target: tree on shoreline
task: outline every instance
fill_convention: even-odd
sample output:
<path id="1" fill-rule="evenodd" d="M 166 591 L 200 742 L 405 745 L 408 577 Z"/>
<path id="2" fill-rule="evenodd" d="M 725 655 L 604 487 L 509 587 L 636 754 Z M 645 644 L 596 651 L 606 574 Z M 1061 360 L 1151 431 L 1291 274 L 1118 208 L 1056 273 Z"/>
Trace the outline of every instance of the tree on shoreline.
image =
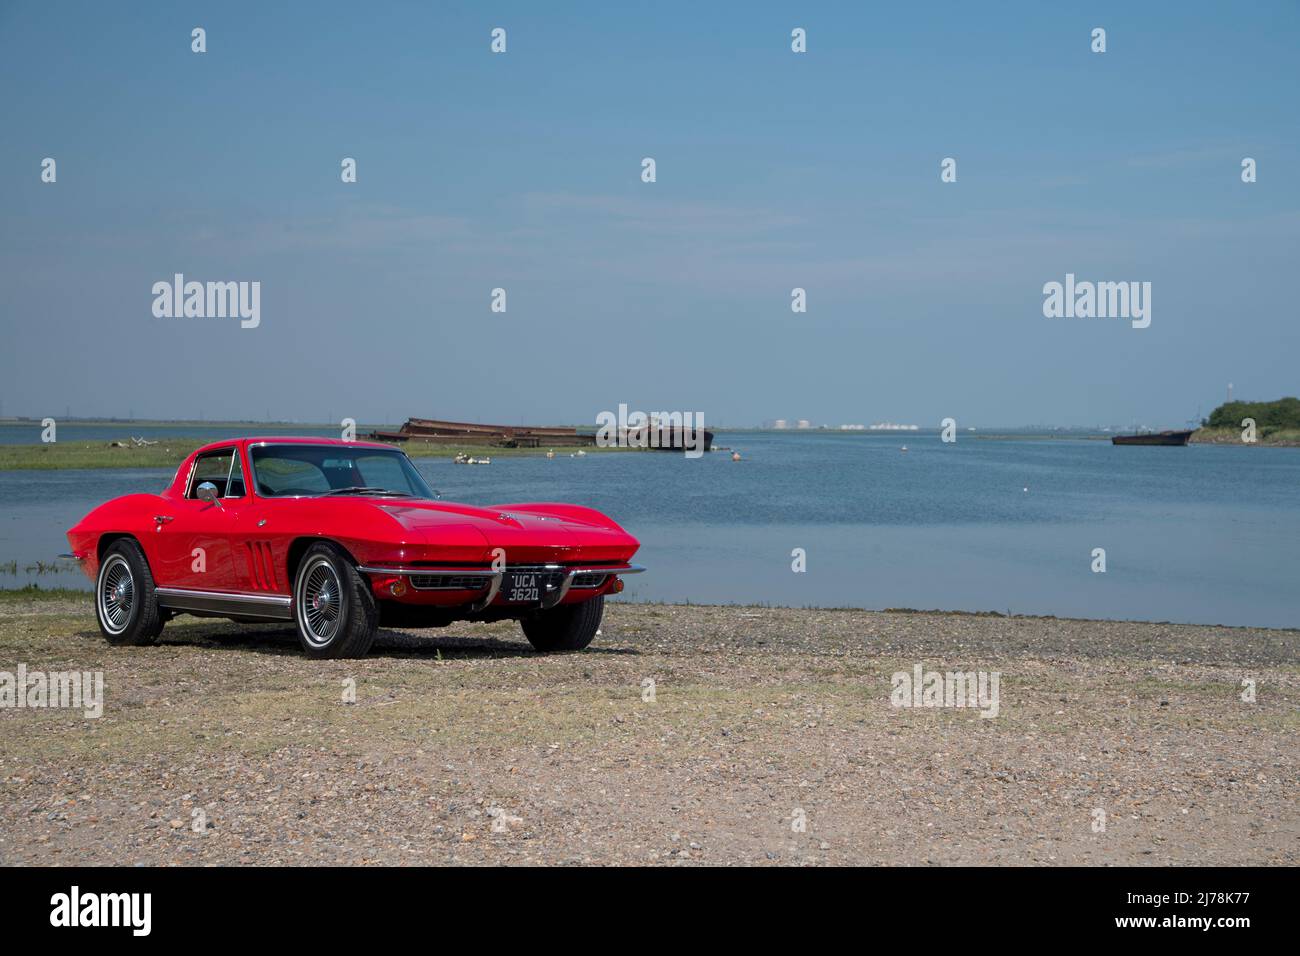
<path id="1" fill-rule="evenodd" d="M 1269 402 L 1255 402 L 1235 401 L 1223 404 L 1216 408 L 1202 424 L 1211 428 L 1241 428 L 1243 419 L 1252 418 L 1261 434 L 1282 429 L 1300 429 L 1300 400 L 1292 396 Z"/>

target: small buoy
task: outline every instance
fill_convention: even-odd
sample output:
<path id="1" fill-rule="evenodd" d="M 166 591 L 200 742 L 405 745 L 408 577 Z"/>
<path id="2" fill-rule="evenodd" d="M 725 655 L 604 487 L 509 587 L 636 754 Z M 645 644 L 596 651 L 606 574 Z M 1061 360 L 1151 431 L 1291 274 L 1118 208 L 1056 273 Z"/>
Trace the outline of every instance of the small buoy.
<path id="1" fill-rule="evenodd" d="M 903 452 L 907 452 L 909 448 L 905 445 L 903 446 L 899 449 Z"/>
<path id="2" fill-rule="evenodd" d="M 1029 490 L 1027 486 L 1026 486 L 1021 490 L 1026 493 L 1029 491 Z"/>

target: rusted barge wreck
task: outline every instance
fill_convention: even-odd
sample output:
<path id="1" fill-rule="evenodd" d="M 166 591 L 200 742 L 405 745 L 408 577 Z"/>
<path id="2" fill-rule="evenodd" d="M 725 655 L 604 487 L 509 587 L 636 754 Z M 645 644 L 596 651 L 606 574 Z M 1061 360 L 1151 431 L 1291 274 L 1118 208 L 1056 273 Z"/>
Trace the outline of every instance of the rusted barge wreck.
<path id="1" fill-rule="evenodd" d="M 409 418 L 398 431 L 377 431 L 370 433 L 369 437 L 376 440 L 395 442 L 422 442 L 455 445 L 478 445 L 515 448 L 594 446 L 595 433 L 579 433 L 575 427 L 563 426 L 517 426 L 456 422 L 418 418 Z"/>
<path id="2" fill-rule="evenodd" d="M 410 418 L 396 431 L 375 430 L 366 436 L 373 440 L 402 443 L 415 442 L 461 446 L 466 445 L 507 448 L 529 448 L 592 447 L 597 444 L 597 432 L 581 432 L 574 426 L 548 426 L 484 424 L 417 418 Z M 701 441 L 695 434 L 686 435 L 681 425 L 655 424 L 621 429 L 617 437 L 618 444 L 623 447 L 671 451 L 682 450 Z M 703 429 L 702 451 L 711 451 L 713 432 Z"/>

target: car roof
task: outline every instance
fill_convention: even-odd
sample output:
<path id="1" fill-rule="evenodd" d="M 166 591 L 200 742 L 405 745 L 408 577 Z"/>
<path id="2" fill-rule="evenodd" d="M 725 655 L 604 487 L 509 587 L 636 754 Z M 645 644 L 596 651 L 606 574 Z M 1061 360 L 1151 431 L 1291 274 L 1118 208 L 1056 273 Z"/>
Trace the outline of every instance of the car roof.
<path id="1" fill-rule="evenodd" d="M 195 455 L 212 450 L 236 446 L 246 446 L 258 444 L 310 444 L 334 446 L 359 447 L 393 450 L 401 450 L 390 444 L 362 441 L 345 441 L 333 438 L 310 436 L 270 436 L 266 437 L 248 437 L 227 439 L 213 442 L 198 448 Z"/>

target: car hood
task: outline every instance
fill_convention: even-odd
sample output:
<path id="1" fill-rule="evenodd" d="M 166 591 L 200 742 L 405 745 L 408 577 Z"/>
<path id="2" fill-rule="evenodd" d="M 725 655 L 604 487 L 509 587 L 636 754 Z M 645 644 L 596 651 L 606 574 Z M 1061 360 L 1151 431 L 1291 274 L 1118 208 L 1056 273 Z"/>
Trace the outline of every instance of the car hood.
<path id="1" fill-rule="evenodd" d="M 487 507 L 429 501 L 375 502 L 374 504 L 409 532 L 424 538 L 429 545 L 436 545 L 448 525 L 470 526 L 482 535 L 489 548 L 504 548 L 509 564 L 543 562 L 569 563 L 577 561 L 606 562 L 628 560 L 639 546 L 637 540 L 612 522 L 592 511 L 590 517 L 562 513 L 563 506 L 539 506 L 539 510 L 531 510 L 529 505 L 510 505 Z"/>

